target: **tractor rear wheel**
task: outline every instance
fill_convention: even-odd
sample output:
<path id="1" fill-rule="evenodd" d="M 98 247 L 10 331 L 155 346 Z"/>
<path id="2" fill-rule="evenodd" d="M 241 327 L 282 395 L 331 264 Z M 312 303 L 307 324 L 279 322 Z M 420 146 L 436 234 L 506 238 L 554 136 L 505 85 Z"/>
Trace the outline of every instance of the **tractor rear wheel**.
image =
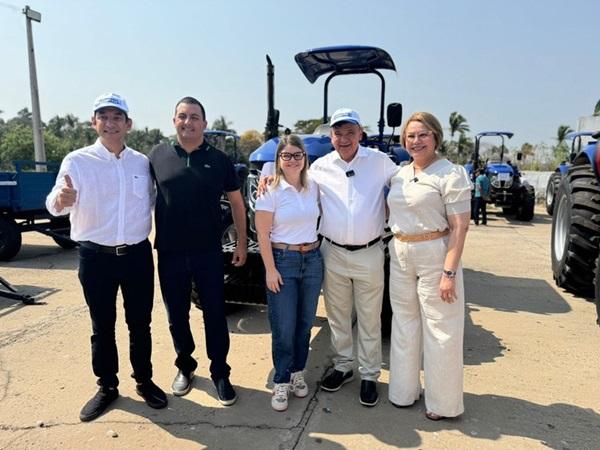
<path id="1" fill-rule="evenodd" d="M 551 252 L 553 276 L 558 286 L 580 295 L 591 297 L 594 293 L 595 264 L 599 253 L 600 231 L 600 187 L 589 164 L 570 168 L 566 176 L 560 184 L 556 199 L 552 225 Z"/>
<path id="2" fill-rule="evenodd" d="M 545 206 L 548 214 L 552 216 L 554 209 L 556 196 L 560 184 L 561 176 L 560 172 L 555 172 L 550 175 L 547 185 L 546 189 L 545 202 Z"/>

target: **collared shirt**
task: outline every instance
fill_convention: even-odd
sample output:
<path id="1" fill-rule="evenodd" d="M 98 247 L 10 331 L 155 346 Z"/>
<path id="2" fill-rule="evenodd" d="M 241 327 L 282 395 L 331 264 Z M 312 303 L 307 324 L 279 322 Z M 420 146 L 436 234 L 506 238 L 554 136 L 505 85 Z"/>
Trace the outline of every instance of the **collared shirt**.
<path id="1" fill-rule="evenodd" d="M 392 232 L 413 235 L 436 231 L 442 231 L 448 228 L 448 215 L 464 214 L 470 211 L 470 205 L 472 184 L 464 167 L 456 165 L 445 159 L 439 159 L 421 171 L 418 176 L 418 181 L 414 175 L 414 169 L 412 164 L 402 167 L 398 173 L 392 178 L 390 191 L 387 200 L 390 211 L 389 223 Z"/>
<path id="2" fill-rule="evenodd" d="M 380 151 L 360 146 L 354 159 L 348 163 L 342 160 L 337 151 L 333 151 L 315 161 L 309 169 L 310 176 L 319 186 L 321 207 L 323 212 L 319 231 L 323 236 L 343 245 L 363 245 L 380 236 L 383 231 L 385 218 L 384 201 L 384 188 L 389 185 L 390 180 L 399 168 L 386 154 Z"/>
<path id="3" fill-rule="evenodd" d="M 71 239 L 78 241 L 91 241 L 100 245 L 113 246 L 125 244 L 136 244 L 147 238 L 151 229 L 151 208 L 153 200 L 153 190 L 149 170 L 149 162 L 146 156 L 128 147 L 121 152 L 118 158 L 101 144 L 99 139 L 92 145 L 69 153 L 62 162 L 55 185 L 46 200 L 46 208 L 54 216 L 70 214 L 71 230 Z M 66 184 L 64 177 L 68 173 L 77 192 L 77 198 L 74 205 L 59 212 L 55 207 L 55 201 L 59 192 Z"/>
<path id="4" fill-rule="evenodd" d="M 278 243 L 297 244 L 310 243 L 317 240 L 317 225 L 319 214 L 318 200 L 319 196 L 318 187 L 314 181 L 308 180 L 308 187 L 298 192 L 294 186 L 281 179 L 279 184 L 257 199 L 255 209 L 272 212 L 273 220 L 270 241 Z"/>
<path id="5" fill-rule="evenodd" d="M 222 193 L 237 191 L 240 186 L 233 163 L 226 154 L 212 146 L 205 140 L 197 149 L 189 153 L 178 145 L 162 144 L 155 146 L 149 154 L 152 175 L 156 181 L 157 195 L 155 214 L 155 247 L 158 251 L 211 252 L 221 250 L 222 220 L 223 210 L 221 206 Z"/>

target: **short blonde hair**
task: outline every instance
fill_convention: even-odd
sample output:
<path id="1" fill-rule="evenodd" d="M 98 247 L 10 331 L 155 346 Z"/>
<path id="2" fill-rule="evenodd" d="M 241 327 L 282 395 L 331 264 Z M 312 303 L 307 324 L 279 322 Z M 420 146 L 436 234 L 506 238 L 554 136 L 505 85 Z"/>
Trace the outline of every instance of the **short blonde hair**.
<path id="1" fill-rule="evenodd" d="M 406 148 L 406 129 L 408 125 L 412 122 L 419 122 L 423 124 L 428 130 L 433 132 L 436 143 L 435 151 L 439 150 L 443 142 L 443 132 L 442 127 L 439 121 L 433 114 L 426 112 L 416 112 L 410 116 L 403 126 L 401 134 L 401 141 L 402 145 Z"/>
<path id="2" fill-rule="evenodd" d="M 300 180 L 302 189 L 306 189 L 308 185 L 308 172 L 309 162 L 302 139 L 297 135 L 291 134 L 282 136 L 278 144 L 275 156 L 275 174 L 272 186 L 275 187 L 279 184 L 281 179 L 284 175 L 281 166 L 281 162 L 280 153 L 289 145 L 301 149 L 304 154 L 304 165 L 300 174 Z"/>

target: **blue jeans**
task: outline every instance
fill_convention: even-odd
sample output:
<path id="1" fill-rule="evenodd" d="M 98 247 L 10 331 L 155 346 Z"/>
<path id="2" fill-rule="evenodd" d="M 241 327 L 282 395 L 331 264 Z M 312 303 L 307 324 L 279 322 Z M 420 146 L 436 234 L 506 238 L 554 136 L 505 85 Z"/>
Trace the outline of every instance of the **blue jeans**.
<path id="1" fill-rule="evenodd" d="M 290 374 L 304 369 L 308 356 L 311 329 L 314 321 L 323 278 L 323 260 L 318 248 L 303 254 L 297 251 L 273 249 L 275 265 L 283 280 L 279 293 L 275 293 L 267 289 L 267 294 L 269 317 L 272 334 L 272 354 L 275 370 L 274 383 L 290 383 Z"/>

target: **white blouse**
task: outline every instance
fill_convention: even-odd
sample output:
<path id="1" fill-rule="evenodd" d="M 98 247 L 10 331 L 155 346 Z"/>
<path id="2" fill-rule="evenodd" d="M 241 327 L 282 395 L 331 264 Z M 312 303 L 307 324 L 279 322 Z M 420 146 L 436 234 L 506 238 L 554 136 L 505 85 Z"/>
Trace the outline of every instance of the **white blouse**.
<path id="1" fill-rule="evenodd" d="M 393 233 L 398 233 L 414 235 L 434 231 L 441 231 L 448 228 L 447 216 L 465 213 L 470 211 L 471 192 L 472 184 L 466 171 L 462 166 L 456 165 L 445 159 L 439 159 L 424 169 L 416 176 L 412 163 L 401 168 L 391 181 L 391 187 L 387 200 L 390 212 L 388 223 Z"/>

